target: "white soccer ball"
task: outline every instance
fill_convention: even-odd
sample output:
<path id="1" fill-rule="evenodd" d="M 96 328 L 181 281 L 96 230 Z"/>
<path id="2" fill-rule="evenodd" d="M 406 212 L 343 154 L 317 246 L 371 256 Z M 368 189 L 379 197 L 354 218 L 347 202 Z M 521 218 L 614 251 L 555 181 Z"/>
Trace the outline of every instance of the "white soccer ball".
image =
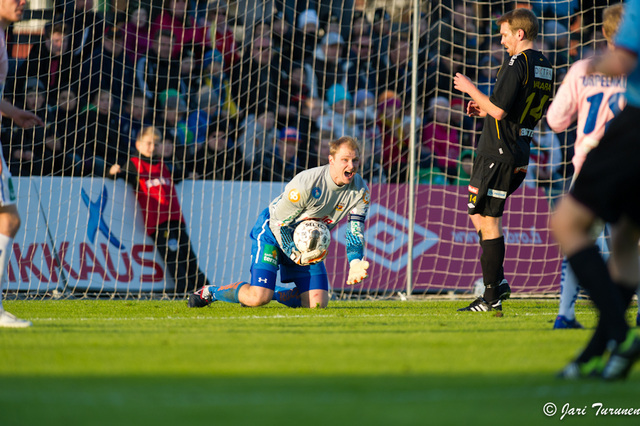
<path id="1" fill-rule="evenodd" d="M 300 252 L 308 252 L 317 249 L 324 251 L 328 249 L 331 241 L 331 235 L 329 229 L 323 222 L 312 220 L 306 220 L 297 225 L 293 234 L 293 238 L 295 245 Z"/>

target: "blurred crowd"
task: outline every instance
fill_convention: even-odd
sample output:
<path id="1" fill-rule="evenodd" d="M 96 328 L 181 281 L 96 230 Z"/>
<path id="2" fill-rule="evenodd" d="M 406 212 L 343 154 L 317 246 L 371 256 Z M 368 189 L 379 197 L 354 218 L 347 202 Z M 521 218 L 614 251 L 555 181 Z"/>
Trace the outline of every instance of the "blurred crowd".
<path id="1" fill-rule="evenodd" d="M 303 169 L 328 163 L 328 141 L 347 134 L 361 141 L 361 174 L 370 183 L 399 183 L 408 181 L 409 139 L 413 135 L 419 148 L 417 180 L 422 183 L 467 184 L 480 122 L 465 115 L 465 100 L 453 90 L 452 79 L 457 71 L 468 75 L 488 95 L 505 54 L 493 19 L 514 6 L 512 2 L 432 1 L 418 17 L 419 37 L 413 41 L 410 15 L 393 18 L 385 8 L 335 15 L 335 8 L 304 8 L 308 3 L 281 1 L 252 22 L 243 21 L 237 2 L 232 7 L 223 0 L 177 0 L 130 2 L 124 11 L 105 3 L 99 8 L 90 0 L 70 0 L 55 6 L 53 19 L 45 25 L 42 40 L 32 46 L 26 59 L 14 58 L 3 96 L 41 116 L 47 127 L 24 130 L 2 122 L 2 147 L 13 175 L 104 176 L 112 165 L 127 162 L 140 129 L 151 124 L 162 130 L 164 139 L 155 152 L 179 178 L 198 179 L 285 181 Z M 571 63 L 596 48 L 596 38 L 581 21 L 578 32 L 570 30 L 583 15 L 576 15 L 577 1 L 558 2 L 531 1 L 531 5 L 542 19 L 540 47 L 555 65 L 559 82 Z M 566 177 L 571 136 L 552 134 L 543 123 L 532 151 L 531 181 L 553 183 Z"/>

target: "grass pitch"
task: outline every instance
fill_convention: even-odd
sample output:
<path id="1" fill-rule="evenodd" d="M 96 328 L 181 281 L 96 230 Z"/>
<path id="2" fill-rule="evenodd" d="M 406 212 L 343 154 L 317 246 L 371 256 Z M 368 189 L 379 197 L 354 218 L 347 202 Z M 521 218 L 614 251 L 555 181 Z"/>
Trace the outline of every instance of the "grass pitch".
<path id="1" fill-rule="evenodd" d="M 0 425 L 344 425 L 533 425 L 558 424 L 565 406 L 564 424 L 638 424 L 640 415 L 606 415 L 591 406 L 601 402 L 604 409 L 639 408 L 640 367 L 636 367 L 627 381 L 610 384 L 598 381 L 560 382 L 553 377 L 589 339 L 592 330 L 551 330 L 558 301 L 509 300 L 501 318 L 489 313 L 456 313 L 467 301 L 366 301 L 333 302 L 324 310 L 290 309 L 275 303 L 254 310 L 220 302 L 203 309 L 188 309 L 185 302 L 152 301 L 6 301 L 5 308 L 18 316 L 32 320 L 35 326 L 24 330 L 0 329 Z M 577 305 L 578 319 L 589 328 L 595 326 L 596 313 L 587 302 Z M 547 417 L 542 410 L 552 410 L 551 402 L 558 412 Z"/>

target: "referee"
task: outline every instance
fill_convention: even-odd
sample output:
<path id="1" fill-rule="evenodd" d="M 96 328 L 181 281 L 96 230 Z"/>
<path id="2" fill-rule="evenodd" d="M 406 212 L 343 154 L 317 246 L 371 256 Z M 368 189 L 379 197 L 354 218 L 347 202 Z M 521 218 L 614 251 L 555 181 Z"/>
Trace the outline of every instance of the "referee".
<path id="1" fill-rule="evenodd" d="M 482 253 L 480 259 L 485 287 L 485 292 L 468 306 L 458 310 L 481 312 L 502 309 L 502 301 L 510 296 L 511 290 L 504 274 L 505 243 L 502 228 L 502 218 L 506 200 L 522 183 L 526 175 L 530 151 L 530 144 L 535 127 L 545 112 L 552 97 L 553 81 L 553 72 L 551 64 L 543 54 L 535 49 L 535 43 L 538 33 L 538 20 L 535 14 L 527 9 L 518 8 L 505 14 L 496 21 L 500 27 L 501 43 L 506 49 L 509 55 L 499 70 L 496 83 L 490 97 L 484 94 L 464 75 L 457 73 L 454 78 L 454 88 L 472 97 L 467 107 L 467 112 L 471 117 L 484 117 L 483 129 L 478 144 L 469 186 L 468 213 L 479 236 Z"/>

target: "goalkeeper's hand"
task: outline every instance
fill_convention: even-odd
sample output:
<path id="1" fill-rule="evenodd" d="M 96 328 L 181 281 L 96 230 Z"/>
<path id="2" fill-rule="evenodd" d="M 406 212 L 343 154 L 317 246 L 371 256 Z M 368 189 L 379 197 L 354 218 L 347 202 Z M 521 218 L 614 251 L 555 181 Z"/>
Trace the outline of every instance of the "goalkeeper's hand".
<path id="1" fill-rule="evenodd" d="M 317 249 L 307 252 L 301 252 L 294 248 L 291 252 L 290 258 L 297 264 L 302 266 L 306 266 L 321 262 L 325 258 L 327 254 L 327 250 L 322 250 Z"/>
<path id="2" fill-rule="evenodd" d="M 358 283 L 362 281 L 368 277 L 367 269 L 369 268 L 369 262 L 365 260 L 355 259 L 350 262 L 350 267 L 348 277 L 346 284 L 349 285 L 353 285 Z"/>

